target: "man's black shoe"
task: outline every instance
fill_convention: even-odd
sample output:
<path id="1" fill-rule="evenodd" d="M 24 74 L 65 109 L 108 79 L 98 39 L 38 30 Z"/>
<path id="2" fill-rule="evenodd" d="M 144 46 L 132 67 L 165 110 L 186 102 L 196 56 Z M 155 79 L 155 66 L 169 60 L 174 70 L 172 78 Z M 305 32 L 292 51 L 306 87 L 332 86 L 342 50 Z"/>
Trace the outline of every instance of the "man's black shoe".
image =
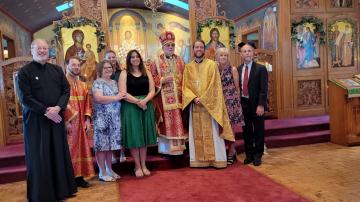
<path id="1" fill-rule="evenodd" d="M 262 160 L 260 159 L 255 159 L 253 163 L 254 166 L 260 166 L 262 164 Z"/>
<path id="2" fill-rule="evenodd" d="M 252 158 L 245 158 L 244 162 L 242 163 L 247 164 L 249 164 L 253 162 L 255 160 Z"/>
<path id="3" fill-rule="evenodd" d="M 76 179 L 76 183 L 78 187 L 87 188 L 91 186 L 91 184 L 89 182 L 85 181 L 83 177 L 77 177 Z"/>

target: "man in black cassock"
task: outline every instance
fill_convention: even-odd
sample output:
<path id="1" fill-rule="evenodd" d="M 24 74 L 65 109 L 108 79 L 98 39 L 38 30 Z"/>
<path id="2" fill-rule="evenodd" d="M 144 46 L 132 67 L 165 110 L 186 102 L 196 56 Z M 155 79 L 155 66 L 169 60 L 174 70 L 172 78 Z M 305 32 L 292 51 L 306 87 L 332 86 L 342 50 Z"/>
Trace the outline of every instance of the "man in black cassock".
<path id="1" fill-rule="evenodd" d="M 51 202 L 63 200 L 77 192 L 77 190 L 65 131 L 65 127 L 63 119 L 63 112 L 66 108 L 70 93 L 69 85 L 61 67 L 46 62 L 49 56 L 48 45 L 45 40 L 37 39 L 31 43 L 31 52 L 33 57 L 33 61 L 21 68 L 18 74 L 18 80 L 19 96 L 23 109 L 23 127 L 26 165 L 27 169 L 27 197 L 30 202 Z"/>

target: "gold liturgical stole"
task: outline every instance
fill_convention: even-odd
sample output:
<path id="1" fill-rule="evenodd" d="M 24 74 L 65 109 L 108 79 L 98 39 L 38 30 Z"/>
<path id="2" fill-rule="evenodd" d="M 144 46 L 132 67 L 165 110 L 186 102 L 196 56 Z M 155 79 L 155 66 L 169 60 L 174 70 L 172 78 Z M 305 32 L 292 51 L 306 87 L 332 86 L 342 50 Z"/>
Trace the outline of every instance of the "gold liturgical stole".
<path id="1" fill-rule="evenodd" d="M 192 102 L 194 98 L 199 97 L 202 105 L 215 121 L 219 124 L 221 133 L 220 136 L 224 139 L 231 141 L 235 141 L 233 133 L 231 127 L 225 104 L 222 90 L 221 81 L 220 75 L 216 64 L 213 60 L 205 59 L 199 64 L 193 61 L 186 66 L 183 75 L 183 110 L 187 106 Z"/>

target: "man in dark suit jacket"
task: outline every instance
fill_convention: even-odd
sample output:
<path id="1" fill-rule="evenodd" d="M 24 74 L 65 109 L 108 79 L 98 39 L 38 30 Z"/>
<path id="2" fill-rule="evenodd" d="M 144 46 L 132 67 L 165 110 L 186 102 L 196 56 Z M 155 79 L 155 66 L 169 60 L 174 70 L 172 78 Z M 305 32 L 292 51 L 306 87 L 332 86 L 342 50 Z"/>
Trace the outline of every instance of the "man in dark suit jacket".
<path id="1" fill-rule="evenodd" d="M 243 164 L 248 164 L 252 163 L 256 166 L 261 165 L 262 161 L 261 160 L 264 150 L 264 112 L 266 108 L 268 85 L 268 74 L 265 66 L 258 64 L 254 61 L 253 61 L 255 45 L 250 42 L 246 43 L 242 42 L 238 44 L 239 51 L 244 62 L 245 63 L 238 67 L 240 81 L 239 85 L 241 90 L 241 101 L 245 123 L 243 130 L 246 157 Z"/>

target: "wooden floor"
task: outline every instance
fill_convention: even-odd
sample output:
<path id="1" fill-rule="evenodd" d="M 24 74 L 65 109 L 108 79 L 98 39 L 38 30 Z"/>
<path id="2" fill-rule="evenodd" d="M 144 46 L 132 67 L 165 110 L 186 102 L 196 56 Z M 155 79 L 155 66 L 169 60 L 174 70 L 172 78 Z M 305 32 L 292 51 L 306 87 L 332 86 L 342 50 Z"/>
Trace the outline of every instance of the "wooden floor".
<path id="1" fill-rule="evenodd" d="M 312 201 L 330 202 L 331 201 L 344 201 L 349 202 L 354 201 L 359 201 L 360 195 L 360 146 L 356 147 L 346 147 L 327 143 L 323 144 L 319 144 L 273 149 L 268 150 L 269 154 L 264 156 L 264 164 L 260 167 L 252 167 L 279 183 L 298 193 L 304 197 Z M 118 187 L 116 183 L 101 183 L 94 179 L 90 182 L 94 185 L 88 189 L 80 189 L 77 196 L 68 200 L 70 202 L 84 201 L 91 202 L 100 201 L 105 202 L 120 201 L 118 191 Z M 0 185 L 0 201 L 13 202 L 23 202 L 26 198 L 26 185 L 24 181 L 10 184 Z M 243 159 L 243 155 L 238 155 L 239 160 Z"/>
<path id="2" fill-rule="evenodd" d="M 360 146 L 354 147 L 348 147 L 337 145 L 330 143 L 324 143 L 322 144 L 317 144 L 283 148 L 273 149 L 269 151 L 269 155 L 265 155 L 264 159 L 265 163 L 260 167 L 256 167 L 255 169 L 306 198 L 313 201 L 329 202 L 332 201 L 356 202 L 360 201 Z"/>

